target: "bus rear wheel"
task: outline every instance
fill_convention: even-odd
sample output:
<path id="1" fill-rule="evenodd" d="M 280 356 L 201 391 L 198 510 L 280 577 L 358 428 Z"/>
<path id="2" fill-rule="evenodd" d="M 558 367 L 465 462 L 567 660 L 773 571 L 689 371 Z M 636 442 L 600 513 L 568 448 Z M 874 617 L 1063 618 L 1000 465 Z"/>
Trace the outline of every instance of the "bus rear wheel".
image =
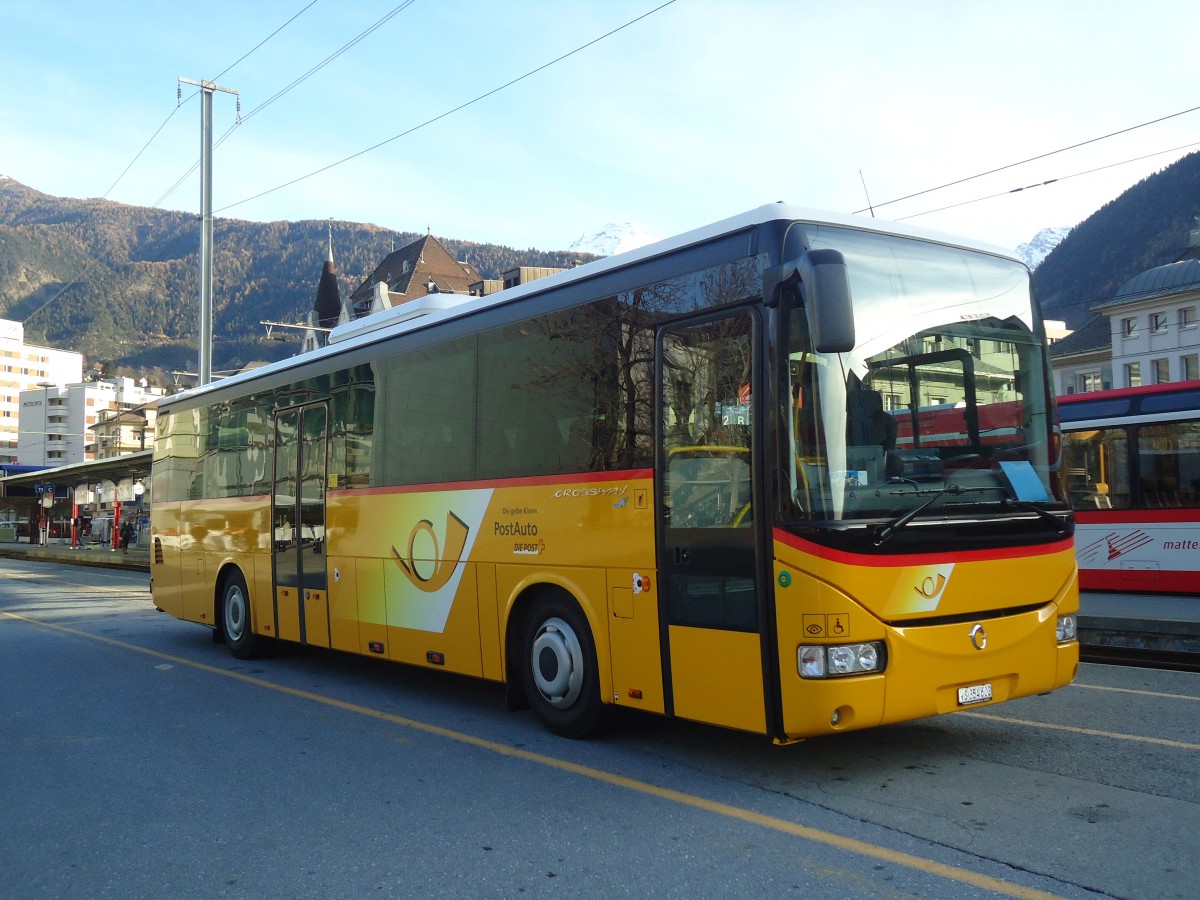
<path id="1" fill-rule="evenodd" d="M 599 723 L 602 707 L 594 641 L 585 618 L 573 601 L 559 595 L 538 600 L 527 617 L 523 647 L 524 663 L 522 673 L 526 697 L 541 723 L 551 732 L 564 737 L 581 738 L 592 732 Z"/>
<path id="2" fill-rule="evenodd" d="M 252 629 L 249 593 L 243 576 L 237 571 L 233 571 L 224 579 L 221 595 L 220 621 L 226 645 L 234 657 L 240 659 L 251 659 L 261 650 L 261 641 Z"/>

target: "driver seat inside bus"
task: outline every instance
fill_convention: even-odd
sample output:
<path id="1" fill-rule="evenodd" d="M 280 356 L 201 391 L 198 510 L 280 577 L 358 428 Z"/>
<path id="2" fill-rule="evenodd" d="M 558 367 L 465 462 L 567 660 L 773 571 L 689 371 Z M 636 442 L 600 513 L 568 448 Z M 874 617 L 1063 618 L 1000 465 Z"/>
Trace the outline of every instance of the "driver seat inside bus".
<path id="1" fill-rule="evenodd" d="M 874 446 L 886 451 L 894 449 L 898 424 L 895 418 L 884 410 L 882 393 L 860 387 L 847 393 L 847 444 L 854 446 Z"/>
<path id="2" fill-rule="evenodd" d="M 857 474 L 853 480 L 860 485 L 880 481 L 884 476 L 886 454 L 895 447 L 898 424 L 895 418 L 884 410 L 882 395 L 876 391 L 865 389 L 860 386 L 847 392 L 847 464 L 849 469 Z"/>

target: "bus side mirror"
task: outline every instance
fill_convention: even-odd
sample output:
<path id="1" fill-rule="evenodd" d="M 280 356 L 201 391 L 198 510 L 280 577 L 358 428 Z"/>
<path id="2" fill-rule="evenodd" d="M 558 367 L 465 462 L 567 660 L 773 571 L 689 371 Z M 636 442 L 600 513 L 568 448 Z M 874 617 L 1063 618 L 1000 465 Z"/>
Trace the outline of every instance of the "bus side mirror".
<path id="1" fill-rule="evenodd" d="M 764 271 L 764 303 L 770 307 L 778 304 L 785 288 L 798 288 L 801 293 L 814 349 L 818 352 L 831 353 L 849 352 L 855 346 L 855 327 L 852 301 L 844 257 L 839 251 L 828 249 L 807 251 L 801 258 Z"/>
<path id="2" fill-rule="evenodd" d="M 835 250 L 813 250 L 805 254 L 798 263 L 798 274 L 814 349 L 821 353 L 838 353 L 851 351 L 855 345 L 855 321 L 846 265 L 842 254 Z"/>

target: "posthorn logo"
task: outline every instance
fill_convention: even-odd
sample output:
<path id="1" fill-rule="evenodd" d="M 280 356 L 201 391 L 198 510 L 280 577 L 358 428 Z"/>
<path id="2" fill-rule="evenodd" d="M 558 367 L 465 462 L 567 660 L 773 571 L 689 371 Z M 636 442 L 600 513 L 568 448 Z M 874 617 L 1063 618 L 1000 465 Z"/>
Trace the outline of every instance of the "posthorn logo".
<path id="1" fill-rule="evenodd" d="M 441 547 L 431 521 L 422 518 L 413 528 L 409 537 L 406 556 L 401 554 L 393 544 L 391 550 L 395 560 L 412 584 L 424 592 L 435 593 L 447 584 L 460 560 L 470 532 L 466 523 L 452 512 L 448 512 L 444 534 L 445 546 Z M 417 553 L 416 549 L 419 543 L 424 545 L 425 553 Z"/>

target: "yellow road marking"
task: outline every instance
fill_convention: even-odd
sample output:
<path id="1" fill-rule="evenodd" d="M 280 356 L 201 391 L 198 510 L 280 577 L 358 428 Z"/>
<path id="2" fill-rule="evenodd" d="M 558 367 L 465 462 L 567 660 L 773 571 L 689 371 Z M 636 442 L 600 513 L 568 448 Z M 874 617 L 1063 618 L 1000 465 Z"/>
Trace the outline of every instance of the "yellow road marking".
<path id="1" fill-rule="evenodd" d="M 598 769 L 507 745 L 472 735 L 239 673 L 110 638 L 0 610 L 0 615 L 75 636 L 82 637 L 212 674 L 230 678 L 266 689 L 433 735 L 504 756 L 514 758 L 717 815 L 759 826 L 814 842 L 1003 895 L 1028 900 L 1053 900 L 1057 895 L 1009 883 L 999 879 L 810 827 Z"/>
<path id="2" fill-rule="evenodd" d="M 1142 690 L 1074 683 L 1070 686 L 1080 688 L 1153 697 L 1165 699 L 1174 699 L 1192 701 L 1200 701 L 1200 696 L 1175 694 Z"/>
<path id="3" fill-rule="evenodd" d="M 957 712 L 956 715 L 1003 723 L 1014 724 L 1043 729 L 1061 731 L 1083 735 L 1151 744 L 1186 750 L 1200 750 L 1200 744 L 1124 733 L 1111 732 L 1093 729 L 1000 716 L 976 712 Z"/>

